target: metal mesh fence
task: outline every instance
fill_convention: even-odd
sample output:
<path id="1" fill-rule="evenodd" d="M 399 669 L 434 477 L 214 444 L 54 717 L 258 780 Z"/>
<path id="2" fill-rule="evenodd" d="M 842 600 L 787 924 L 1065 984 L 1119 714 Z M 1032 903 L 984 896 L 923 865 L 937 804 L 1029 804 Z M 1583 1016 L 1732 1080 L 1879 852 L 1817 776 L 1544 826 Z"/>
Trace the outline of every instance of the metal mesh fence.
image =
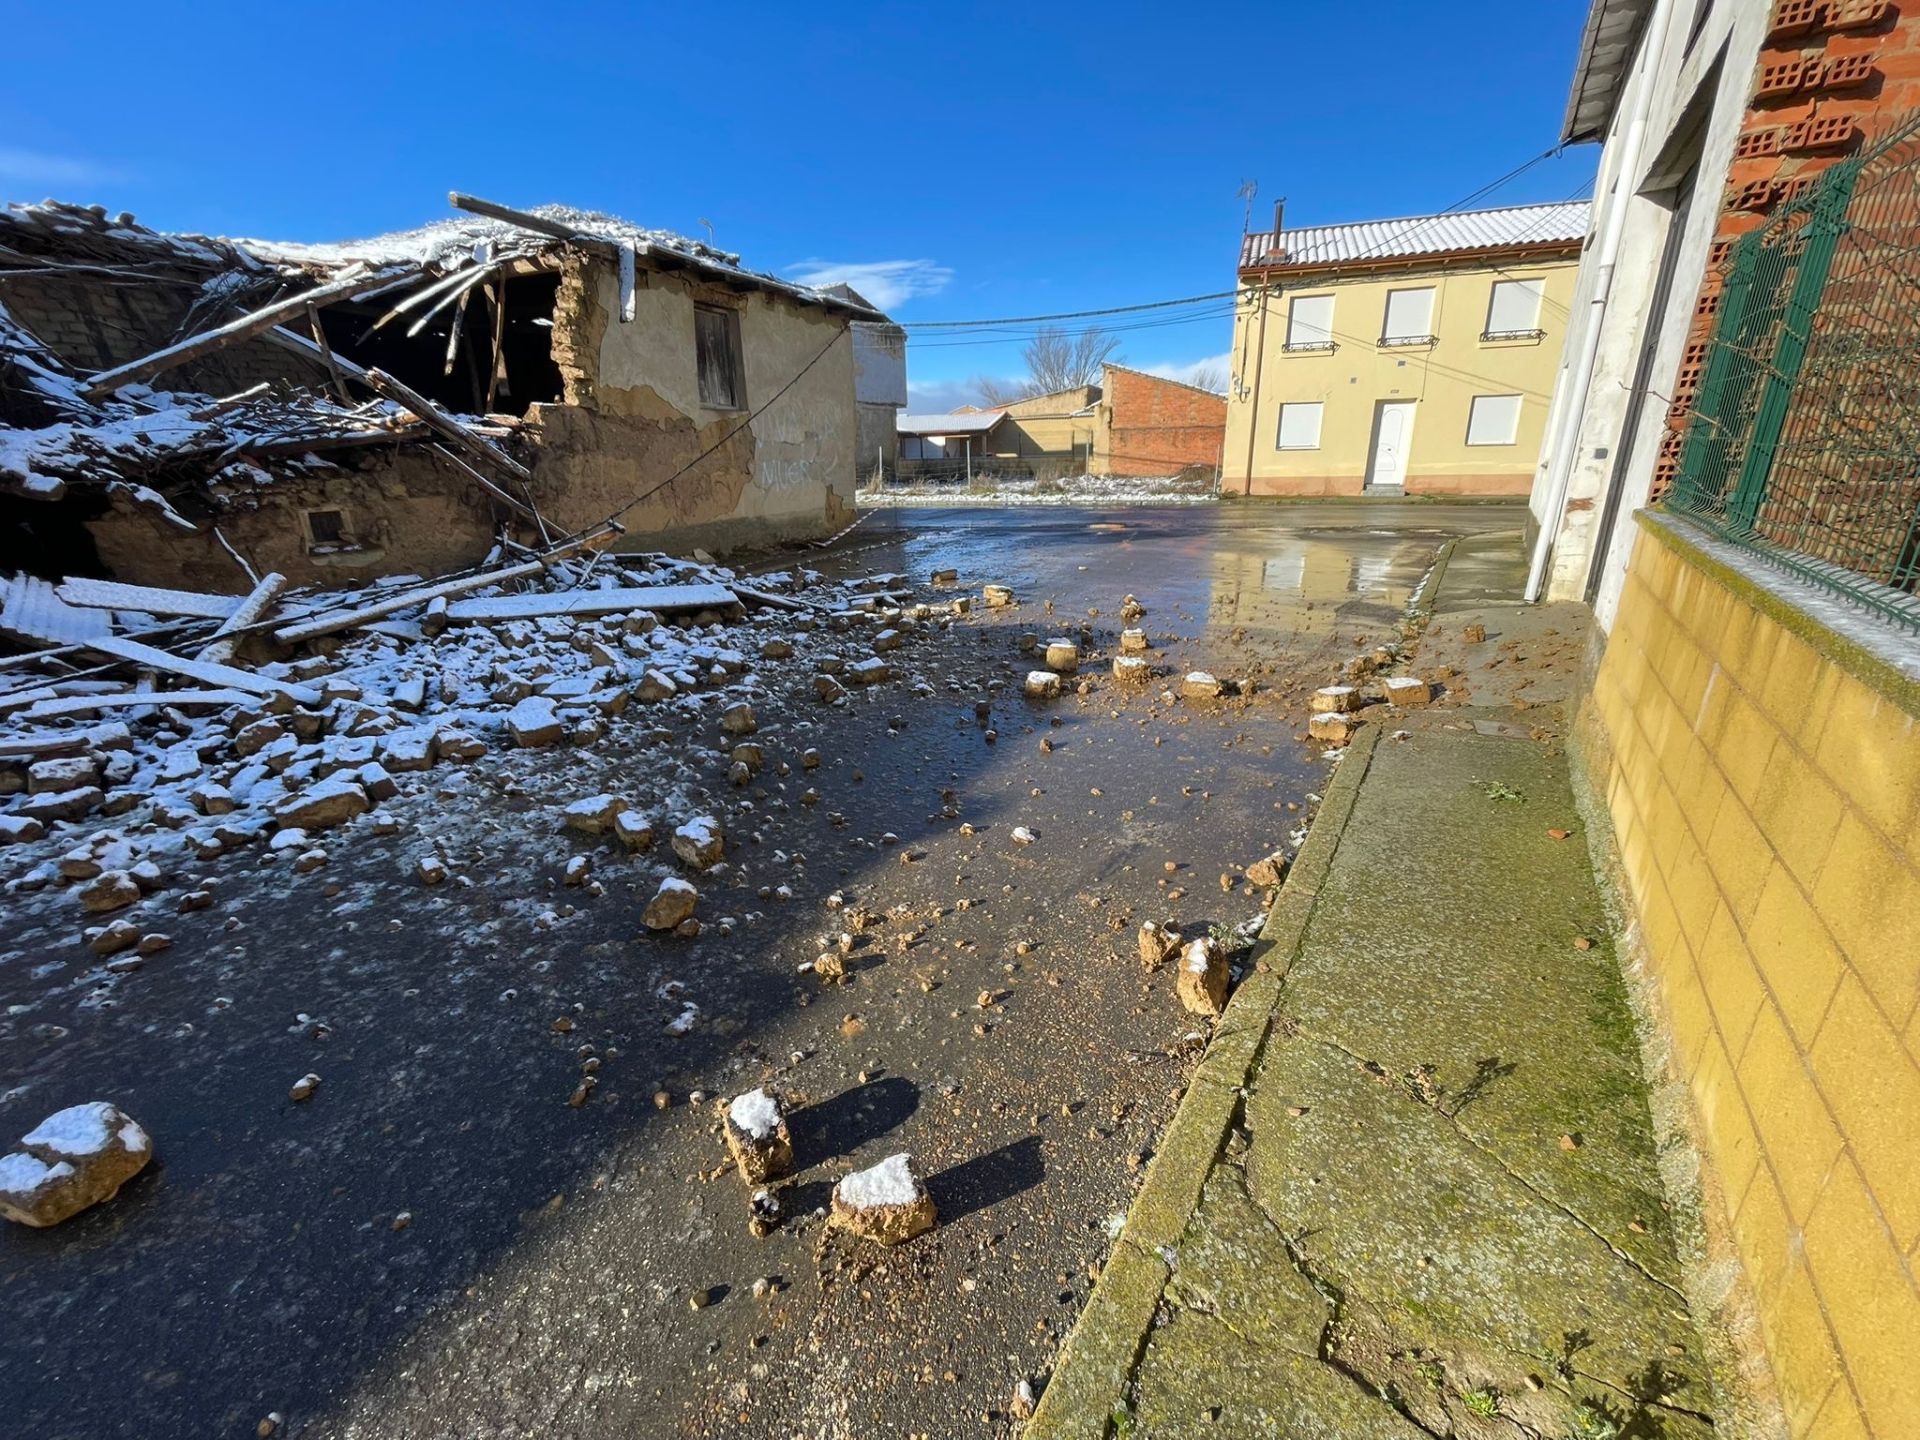
<path id="1" fill-rule="evenodd" d="M 1908 628 L 1920 626 L 1920 325 L 1920 116 L 1863 154 L 1837 163 L 1732 248 L 1724 269 L 1723 299 L 1677 479 L 1667 503 L 1728 540 Z"/>

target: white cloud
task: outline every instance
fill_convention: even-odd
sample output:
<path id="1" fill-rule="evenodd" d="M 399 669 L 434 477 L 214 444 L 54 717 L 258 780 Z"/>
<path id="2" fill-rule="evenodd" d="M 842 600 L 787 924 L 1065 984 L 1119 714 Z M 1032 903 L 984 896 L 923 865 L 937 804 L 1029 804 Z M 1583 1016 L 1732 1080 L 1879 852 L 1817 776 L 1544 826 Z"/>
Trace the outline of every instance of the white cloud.
<path id="1" fill-rule="evenodd" d="M 61 185 L 91 185 L 115 182 L 125 178 L 118 170 L 85 159 L 10 147 L 0 147 L 0 181 L 15 183 Z"/>
<path id="2" fill-rule="evenodd" d="M 1148 373 L 1191 384 L 1203 382 L 1224 390 L 1231 377 L 1231 352 L 1186 362 L 1164 362 L 1137 367 Z"/>
<path id="3" fill-rule="evenodd" d="M 846 263 L 809 259 L 790 268 L 789 276 L 803 284 L 821 286 L 845 283 L 883 310 L 920 296 L 936 294 L 945 289 L 954 274 L 950 268 L 925 259 Z"/>

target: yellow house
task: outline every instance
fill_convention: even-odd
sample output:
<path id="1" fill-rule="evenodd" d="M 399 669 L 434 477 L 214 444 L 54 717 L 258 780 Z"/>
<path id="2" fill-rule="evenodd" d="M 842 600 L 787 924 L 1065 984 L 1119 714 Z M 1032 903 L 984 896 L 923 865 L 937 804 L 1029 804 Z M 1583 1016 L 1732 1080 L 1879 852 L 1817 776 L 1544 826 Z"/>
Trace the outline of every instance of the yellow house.
<path id="1" fill-rule="evenodd" d="M 1534 478 L 1590 208 L 1585 201 L 1288 229 L 1277 206 L 1274 230 L 1242 237 L 1222 489 L 1228 495 L 1527 495 Z"/>

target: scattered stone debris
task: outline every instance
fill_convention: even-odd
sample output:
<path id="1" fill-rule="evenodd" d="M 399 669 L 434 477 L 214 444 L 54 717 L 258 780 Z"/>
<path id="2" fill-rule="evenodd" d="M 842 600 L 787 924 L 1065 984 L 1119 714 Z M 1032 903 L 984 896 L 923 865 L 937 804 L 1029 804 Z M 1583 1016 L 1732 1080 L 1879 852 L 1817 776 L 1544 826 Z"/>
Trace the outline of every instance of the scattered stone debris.
<path id="1" fill-rule="evenodd" d="M 18 1150 L 0 1157 L 0 1214 L 11 1221 L 38 1228 L 53 1226 L 111 1197 L 152 1158 L 152 1142 L 142 1127 L 109 1102 L 95 1101 L 57 1111 L 21 1138 Z"/>
<path id="2" fill-rule="evenodd" d="M 849 1174 L 835 1185 L 832 1195 L 832 1221 L 861 1237 L 889 1246 L 900 1244 L 932 1229 L 937 1220 L 937 1207 L 914 1169 L 910 1154 L 902 1151 L 867 1169 Z"/>
<path id="3" fill-rule="evenodd" d="M 658 889 L 643 913 L 643 923 L 653 931 L 666 931 L 674 929 L 693 916 L 699 897 L 697 889 L 687 881 L 678 877 L 669 876 L 660 881 Z"/>
<path id="4" fill-rule="evenodd" d="M 1425 708 L 1431 701 L 1431 685 L 1427 680 L 1413 676 L 1396 676 L 1386 678 L 1382 684 L 1386 702 L 1402 708 Z"/>
<path id="5" fill-rule="evenodd" d="M 1315 691 L 1310 698 L 1310 710 L 1315 714 L 1338 713 L 1350 713 L 1360 708 L 1361 700 L 1359 689 L 1349 684 L 1323 687 Z"/>
<path id="6" fill-rule="evenodd" d="M 756 1185 L 784 1174 L 791 1168 L 793 1158 L 791 1140 L 783 1107 L 777 1097 L 763 1087 L 739 1095 L 726 1107 L 724 1128 L 727 1146 L 743 1179 Z"/>
<path id="7" fill-rule="evenodd" d="M 1008 587 L 996 584 L 988 584 L 983 587 L 983 601 L 988 608 L 1005 608 L 1015 604 L 1014 592 Z"/>
<path id="8" fill-rule="evenodd" d="M 1203 936 L 1187 942 L 1181 952 L 1176 988 L 1179 999 L 1190 1013 L 1216 1017 L 1224 1011 L 1229 976 L 1226 955 L 1210 936 Z"/>
<path id="9" fill-rule="evenodd" d="M 1157 970 L 1175 956 L 1183 943 L 1183 937 L 1176 930 L 1150 919 L 1142 925 L 1138 933 L 1139 958 L 1143 968 L 1150 973 Z"/>
<path id="10" fill-rule="evenodd" d="M 1078 645 L 1069 639 L 1055 638 L 1047 641 L 1045 652 L 1045 662 L 1050 669 L 1061 674 L 1077 673 L 1080 661 L 1080 650 Z"/>
<path id="11" fill-rule="evenodd" d="M 321 1078 L 318 1074 L 310 1072 L 294 1082 L 289 1091 L 289 1098 L 295 1102 L 303 1102 L 311 1098 L 321 1083 Z"/>
<path id="12" fill-rule="evenodd" d="M 1311 739 L 1343 745 L 1348 742 L 1361 723 L 1357 716 L 1340 712 L 1320 712 L 1309 717 L 1308 734 Z"/>
<path id="13" fill-rule="evenodd" d="M 1024 693 L 1028 698 L 1046 700 L 1056 698 L 1062 693 L 1062 681 L 1060 675 L 1052 671 L 1035 670 L 1026 675 L 1023 687 Z"/>
<path id="14" fill-rule="evenodd" d="M 1115 657 L 1112 666 L 1112 673 L 1115 680 L 1127 684 L 1143 684 L 1151 679 L 1151 668 L 1149 662 L 1137 656 L 1124 655 Z"/>
<path id="15" fill-rule="evenodd" d="M 1224 684 L 1212 674 L 1205 671 L 1194 671 L 1186 674 L 1182 679 L 1181 694 L 1189 699 L 1218 699 L 1224 692 Z"/>
<path id="16" fill-rule="evenodd" d="M 1289 863 L 1289 858 L 1284 850 L 1277 850 L 1245 867 L 1245 876 L 1250 884 L 1264 888 L 1276 888 L 1283 882 Z"/>

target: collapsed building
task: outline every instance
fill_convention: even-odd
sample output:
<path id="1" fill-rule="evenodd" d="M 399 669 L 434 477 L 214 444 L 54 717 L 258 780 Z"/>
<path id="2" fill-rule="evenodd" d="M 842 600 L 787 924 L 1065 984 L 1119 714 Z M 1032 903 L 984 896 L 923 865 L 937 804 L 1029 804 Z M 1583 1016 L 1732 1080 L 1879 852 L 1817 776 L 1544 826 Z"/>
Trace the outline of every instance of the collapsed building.
<path id="1" fill-rule="evenodd" d="M 344 244 L 298 245 L 161 233 L 101 209 L 48 202 L 0 209 L 0 568 L 46 575 L 108 575 L 133 584 L 244 593 L 262 573 L 329 587 L 398 574 L 443 574 L 595 534 L 607 548 L 726 548 L 829 534 L 851 521 L 859 435 L 851 325 L 890 323 L 859 296 L 800 285 L 742 267 L 739 256 L 672 233 L 559 206 L 521 212 L 456 194 L 460 215 L 419 229 Z"/>

